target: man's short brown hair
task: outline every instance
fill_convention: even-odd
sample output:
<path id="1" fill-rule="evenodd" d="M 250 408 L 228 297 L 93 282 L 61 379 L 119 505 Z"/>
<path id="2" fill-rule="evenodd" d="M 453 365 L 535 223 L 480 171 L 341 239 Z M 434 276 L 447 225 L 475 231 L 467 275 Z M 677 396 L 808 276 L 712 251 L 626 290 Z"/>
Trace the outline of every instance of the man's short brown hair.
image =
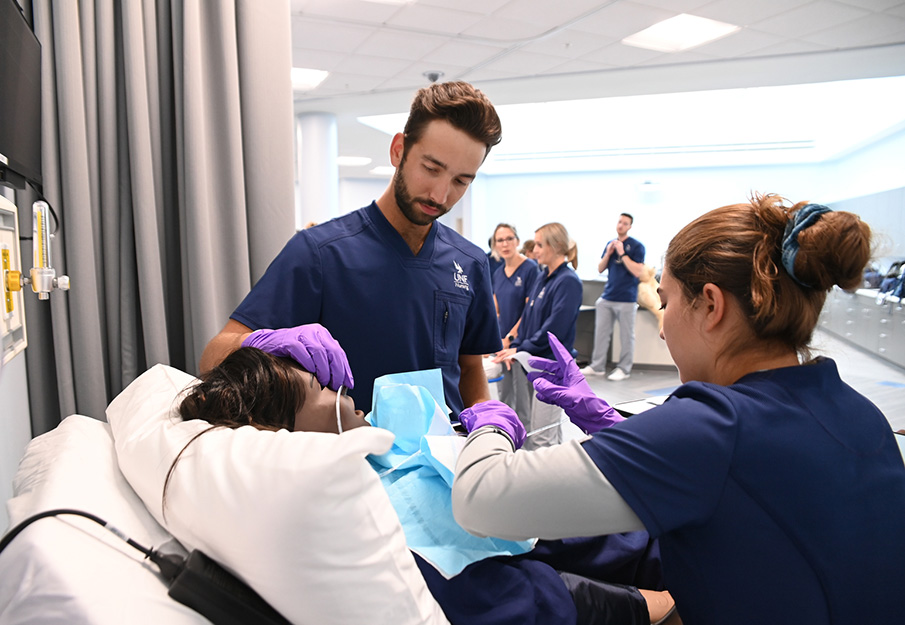
<path id="1" fill-rule="evenodd" d="M 466 82 L 454 81 L 455 82 L 435 83 L 421 89 L 416 93 L 404 131 L 404 143 L 405 151 L 419 141 L 427 125 L 433 120 L 443 120 L 486 145 L 485 158 L 493 146 L 499 143 L 502 137 L 501 122 L 491 102 L 482 92 Z"/>

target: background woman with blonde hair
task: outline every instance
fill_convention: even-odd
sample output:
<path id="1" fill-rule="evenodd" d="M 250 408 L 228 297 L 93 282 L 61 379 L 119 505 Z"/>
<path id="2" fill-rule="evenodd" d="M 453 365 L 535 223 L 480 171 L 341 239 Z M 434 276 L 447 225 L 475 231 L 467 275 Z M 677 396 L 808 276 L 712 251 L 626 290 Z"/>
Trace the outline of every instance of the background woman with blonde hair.
<path id="1" fill-rule="evenodd" d="M 547 334 L 554 334 L 570 351 L 574 343 L 577 317 L 582 298 L 582 283 L 569 263 L 577 269 L 577 246 L 570 238 L 567 229 L 560 223 L 548 223 L 535 231 L 535 250 L 537 262 L 543 266 L 519 321 L 518 334 L 510 342 L 508 347 L 498 352 L 493 361 L 505 363 L 503 378 L 499 384 L 500 399 L 515 411 L 529 430 L 536 430 L 560 420 L 560 408 L 537 402 L 534 397 L 534 390 L 523 367 L 513 359 L 518 351 L 548 358 L 553 356 Z M 552 427 L 531 437 L 527 448 L 555 444 L 561 441 L 561 428 Z"/>
<path id="2" fill-rule="evenodd" d="M 847 290 L 858 286 L 871 252 L 870 229 L 857 215 L 803 202 L 788 208 L 780 197 L 769 195 L 707 212 L 682 229 L 669 244 L 659 291 L 665 314 L 661 331 L 684 383 L 662 405 L 623 421 L 590 389 L 568 352 L 554 344 L 556 362 L 533 359 L 530 364 L 543 369 L 534 380 L 538 398 L 559 405 L 593 437 L 530 453 L 512 453 L 521 423 L 503 410 L 476 420 L 464 411 L 460 418 L 473 424 L 458 463 L 452 498 L 457 521 L 471 532 L 509 538 L 587 536 L 645 528 L 660 543 L 665 580 L 685 623 L 889 623 L 902 621 L 901 589 L 905 587 L 905 468 L 889 422 L 875 405 L 842 381 L 832 359 L 811 357 L 808 347 L 828 290 L 837 285 Z"/>

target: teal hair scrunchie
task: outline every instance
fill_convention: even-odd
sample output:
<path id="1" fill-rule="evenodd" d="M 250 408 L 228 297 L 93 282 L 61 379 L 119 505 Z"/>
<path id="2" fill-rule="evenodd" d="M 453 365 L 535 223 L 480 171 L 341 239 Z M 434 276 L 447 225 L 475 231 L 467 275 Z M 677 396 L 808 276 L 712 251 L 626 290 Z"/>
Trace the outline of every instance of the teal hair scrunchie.
<path id="1" fill-rule="evenodd" d="M 795 275 L 794 266 L 799 249 L 798 236 L 800 232 L 813 225 L 823 213 L 832 212 L 827 206 L 816 204 L 808 204 L 791 216 L 786 226 L 782 242 L 782 264 L 794 281 L 800 285 L 807 288 L 814 287 L 802 281 Z"/>

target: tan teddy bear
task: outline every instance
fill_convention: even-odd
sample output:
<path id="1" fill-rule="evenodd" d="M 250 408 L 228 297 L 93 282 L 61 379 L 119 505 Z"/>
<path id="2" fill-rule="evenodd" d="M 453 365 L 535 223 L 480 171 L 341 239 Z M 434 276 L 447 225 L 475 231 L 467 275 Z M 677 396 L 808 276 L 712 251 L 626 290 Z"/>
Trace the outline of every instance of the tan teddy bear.
<path id="1" fill-rule="evenodd" d="M 659 326 L 662 327 L 663 317 L 659 295 L 657 291 L 659 284 L 655 277 L 656 267 L 649 265 L 644 265 L 643 270 L 639 278 L 638 292 L 637 301 L 640 306 L 649 310 L 654 313 L 658 320 Z"/>

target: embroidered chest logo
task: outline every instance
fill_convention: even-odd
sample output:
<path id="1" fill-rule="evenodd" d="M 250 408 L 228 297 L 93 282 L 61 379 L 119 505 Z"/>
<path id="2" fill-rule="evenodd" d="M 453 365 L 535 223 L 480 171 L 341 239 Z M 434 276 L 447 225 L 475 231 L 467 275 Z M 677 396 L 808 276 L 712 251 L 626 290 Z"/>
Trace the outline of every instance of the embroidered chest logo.
<path id="1" fill-rule="evenodd" d="M 519 276 L 518 276 L 515 281 L 514 286 L 517 287 L 521 287 L 522 285 L 522 278 Z"/>
<path id="2" fill-rule="evenodd" d="M 453 261 L 455 269 L 455 273 L 453 274 L 454 284 L 457 288 L 463 289 L 466 291 L 470 291 L 470 289 L 467 275 L 464 272 L 463 268 L 455 261 Z"/>
<path id="3" fill-rule="evenodd" d="M 531 300 L 530 305 L 532 308 L 534 305 L 536 300 L 542 299 L 544 296 L 545 291 L 546 287 L 543 287 L 534 300 Z"/>

